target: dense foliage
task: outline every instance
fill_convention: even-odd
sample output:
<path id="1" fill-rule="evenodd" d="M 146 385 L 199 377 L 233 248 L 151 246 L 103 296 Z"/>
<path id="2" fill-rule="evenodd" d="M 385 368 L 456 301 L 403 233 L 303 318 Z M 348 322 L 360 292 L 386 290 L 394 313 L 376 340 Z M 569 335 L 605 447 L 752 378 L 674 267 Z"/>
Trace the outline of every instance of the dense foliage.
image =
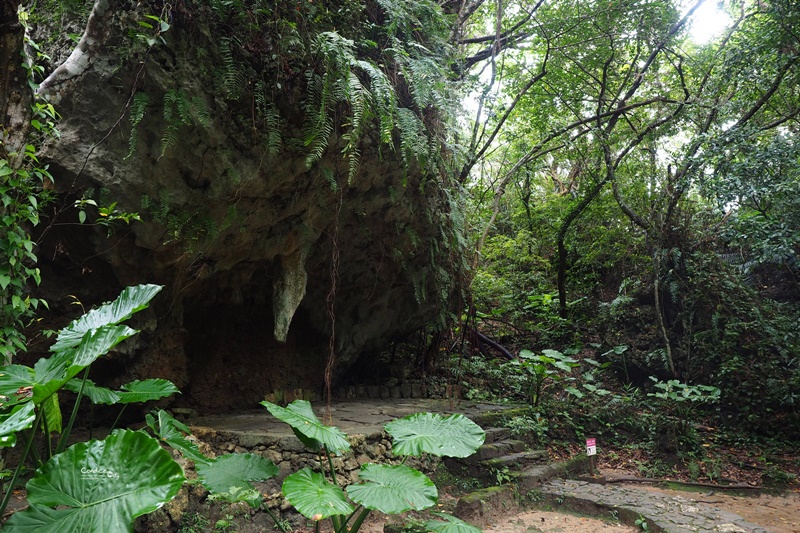
<path id="1" fill-rule="evenodd" d="M 526 347 L 547 348 L 595 344 L 602 361 L 611 362 L 623 382 L 649 388 L 648 376 L 720 388 L 720 420 L 752 430 L 787 433 L 798 427 L 799 340 L 798 225 L 795 202 L 800 185 L 797 169 L 798 60 L 800 12 L 793 2 L 730 2 L 724 6 L 731 23 L 708 42 L 696 43 L 689 31 L 697 2 L 683 7 L 669 2 L 616 2 L 612 4 L 574 1 L 504 9 L 484 5 L 486 20 L 499 20 L 504 31 L 524 12 L 536 13 L 512 32 L 519 37 L 493 61 L 493 84 L 481 92 L 474 132 L 490 131 L 505 120 L 479 174 L 470 174 L 479 257 L 473 285 L 477 314 L 498 336 L 536 328 L 538 335 L 525 339 Z"/>

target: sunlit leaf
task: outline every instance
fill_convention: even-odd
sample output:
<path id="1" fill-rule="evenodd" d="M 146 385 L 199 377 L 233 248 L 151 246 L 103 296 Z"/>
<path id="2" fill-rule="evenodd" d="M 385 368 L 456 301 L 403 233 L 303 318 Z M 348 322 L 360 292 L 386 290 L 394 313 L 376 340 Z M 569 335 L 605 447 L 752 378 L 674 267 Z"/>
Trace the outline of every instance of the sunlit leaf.
<path id="1" fill-rule="evenodd" d="M 407 455 L 418 456 L 425 452 L 438 456 L 455 457 L 466 457 L 475 453 L 485 440 L 485 432 L 476 424 L 459 413 L 445 417 L 439 414 L 427 413 L 420 413 L 392 421 L 385 426 L 386 430 L 393 438 L 392 450 L 395 455 Z"/>
<path id="2" fill-rule="evenodd" d="M 51 351 L 58 352 L 77 346 L 88 331 L 105 326 L 117 324 L 127 319 L 135 313 L 147 307 L 151 299 L 163 288 L 157 285 L 139 285 L 125 288 L 117 299 L 89 312 L 75 320 L 59 332 L 56 343 L 51 347 Z"/>
<path id="3" fill-rule="evenodd" d="M 364 483 L 349 485 L 346 490 L 352 500 L 369 509 L 377 510 L 387 514 L 397 514 L 412 510 L 421 510 L 433 506 L 438 498 L 437 488 L 429 478 L 419 471 L 404 465 L 388 465 L 364 464 L 359 473 L 359 477 Z"/>
<path id="4" fill-rule="evenodd" d="M 171 382 L 165 379 L 155 378 L 156 379 L 136 380 L 122 386 L 117 393 L 120 398 L 119 403 L 125 404 L 132 403 L 137 403 L 160 399 L 180 392 L 178 388 Z"/>
<path id="5" fill-rule="evenodd" d="M 53 394 L 41 404 L 40 409 L 42 409 L 44 413 L 44 421 L 49 432 L 61 433 L 62 429 L 62 415 L 59 401 L 58 394 Z"/>
<path id="6" fill-rule="evenodd" d="M 343 491 L 339 487 L 328 482 L 321 474 L 314 472 L 307 467 L 285 478 L 282 487 L 284 496 L 302 515 L 315 520 L 320 520 L 335 515 L 349 515 L 354 510 L 351 504 L 347 502 Z"/>
<path id="7" fill-rule="evenodd" d="M 288 424 L 294 429 L 306 437 L 322 444 L 331 452 L 341 452 L 349 450 L 350 446 L 345 435 L 339 428 L 323 424 L 314 413 L 309 402 L 304 400 L 296 400 L 284 408 L 266 401 L 260 403 L 267 408 L 271 414 L 280 420 Z"/>

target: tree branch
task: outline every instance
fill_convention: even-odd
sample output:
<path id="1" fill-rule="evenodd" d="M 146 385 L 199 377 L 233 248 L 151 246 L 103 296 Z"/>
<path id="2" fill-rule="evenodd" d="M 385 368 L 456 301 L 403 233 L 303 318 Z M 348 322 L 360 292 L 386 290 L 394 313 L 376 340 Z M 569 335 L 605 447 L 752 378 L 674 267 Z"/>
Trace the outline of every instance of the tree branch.
<path id="1" fill-rule="evenodd" d="M 17 2 L 4 2 L 0 8 L 0 53 L 0 112 L 0 157 L 9 159 L 12 168 L 16 168 L 22 163 L 27 135 L 30 128 L 30 119 L 31 93 L 26 82 L 27 74 L 22 65 L 21 54 L 24 48 L 25 29 L 17 19 Z M 10 158 L 13 153 L 18 154 L 14 160 Z"/>
<path id="2" fill-rule="evenodd" d="M 532 87 L 546 75 L 546 67 L 549 54 L 549 47 L 539 72 L 528 81 L 523 88 L 519 91 L 498 122 L 487 140 L 483 143 L 483 147 L 476 153 L 470 157 L 463 167 L 458 179 L 460 183 L 464 183 L 475 164 L 486 152 L 521 99 Z"/>
<path id="3" fill-rule="evenodd" d="M 738 128 L 742 126 L 754 116 L 769 100 L 777 91 L 790 68 L 797 63 L 800 56 L 795 54 L 792 59 L 786 62 L 776 75 L 771 86 L 747 112 L 736 122 L 732 128 Z"/>
<path id="4" fill-rule="evenodd" d="M 107 36 L 107 19 L 112 12 L 110 0 L 96 0 L 90 15 L 84 32 L 79 42 L 68 58 L 49 75 L 40 85 L 37 91 L 38 96 L 57 104 L 63 96 L 63 85 L 85 73 L 91 66 L 92 56 L 103 44 Z"/>
<path id="5" fill-rule="evenodd" d="M 520 28 L 529 21 L 544 2 L 544 0 L 539 0 L 536 5 L 531 8 L 527 13 L 525 17 L 509 29 L 499 34 L 499 36 L 496 34 L 464 39 L 459 40 L 459 44 L 475 44 L 492 41 L 501 38 L 513 37 L 512 33 Z M 526 37 L 531 34 L 526 34 L 525 37 Z"/>

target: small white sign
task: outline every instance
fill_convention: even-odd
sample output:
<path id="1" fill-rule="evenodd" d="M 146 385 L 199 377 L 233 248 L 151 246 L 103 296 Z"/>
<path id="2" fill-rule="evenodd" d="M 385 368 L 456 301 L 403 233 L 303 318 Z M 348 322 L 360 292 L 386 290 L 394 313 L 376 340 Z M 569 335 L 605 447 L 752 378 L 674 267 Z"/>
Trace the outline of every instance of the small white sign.
<path id="1" fill-rule="evenodd" d="M 594 438 L 590 438 L 586 439 L 586 444 L 587 456 L 589 456 L 596 455 L 597 451 L 596 450 L 596 439 Z"/>

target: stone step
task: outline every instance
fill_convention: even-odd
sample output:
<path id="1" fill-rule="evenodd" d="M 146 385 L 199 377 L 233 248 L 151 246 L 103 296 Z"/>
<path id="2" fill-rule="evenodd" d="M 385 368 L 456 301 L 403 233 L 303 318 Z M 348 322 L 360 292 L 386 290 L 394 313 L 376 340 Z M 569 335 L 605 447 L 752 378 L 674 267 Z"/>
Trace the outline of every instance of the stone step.
<path id="1" fill-rule="evenodd" d="M 554 478 L 568 474 L 563 463 L 552 463 L 550 464 L 543 464 L 530 466 L 518 472 L 515 478 L 520 494 L 526 494 L 530 491 L 536 489 L 546 482 Z"/>
<path id="2" fill-rule="evenodd" d="M 508 472 L 511 482 L 496 486 L 490 486 L 463 496 L 459 500 L 453 515 L 480 528 L 496 522 L 501 517 L 511 515 L 535 504 L 543 498 L 540 489 L 541 485 L 554 477 L 587 471 L 589 463 L 587 457 L 583 456 L 564 462 L 529 466 L 521 470 L 512 470 Z M 492 483 L 497 483 L 496 472 L 486 468 L 480 471 Z M 547 458 L 544 451 L 532 452 L 538 457 Z"/>
<path id="3" fill-rule="evenodd" d="M 490 459 L 480 461 L 480 466 L 488 471 L 506 468 L 513 469 L 520 469 L 533 464 L 540 464 L 548 461 L 548 454 L 546 450 L 535 450 L 533 451 L 526 451 L 513 453 Z"/>
<path id="4" fill-rule="evenodd" d="M 514 514 L 520 510 L 519 499 L 513 485 L 507 485 L 488 487 L 463 496 L 458 501 L 453 513 L 456 517 L 469 523 L 479 528 L 484 528 L 497 521 L 498 518 Z"/>
<path id="5" fill-rule="evenodd" d="M 484 444 L 488 444 L 499 441 L 507 439 L 512 435 L 509 429 L 504 427 L 490 427 L 485 429 L 484 429 L 486 436 Z"/>
<path id="6" fill-rule="evenodd" d="M 590 464 L 589 456 L 579 456 L 562 462 L 541 464 L 529 466 L 519 471 L 513 473 L 520 494 L 528 494 L 530 491 L 538 489 L 541 485 L 555 478 L 561 477 L 561 478 L 583 474 L 589 472 Z"/>
<path id="7" fill-rule="evenodd" d="M 505 455 L 517 453 L 525 451 L 527 446 L 523 441 L 515 440 L 502 440 L 482 445 L 475 454 L 465 459 L 465 462 L 479 463 L 483 461 L 500 457 Z"/>

